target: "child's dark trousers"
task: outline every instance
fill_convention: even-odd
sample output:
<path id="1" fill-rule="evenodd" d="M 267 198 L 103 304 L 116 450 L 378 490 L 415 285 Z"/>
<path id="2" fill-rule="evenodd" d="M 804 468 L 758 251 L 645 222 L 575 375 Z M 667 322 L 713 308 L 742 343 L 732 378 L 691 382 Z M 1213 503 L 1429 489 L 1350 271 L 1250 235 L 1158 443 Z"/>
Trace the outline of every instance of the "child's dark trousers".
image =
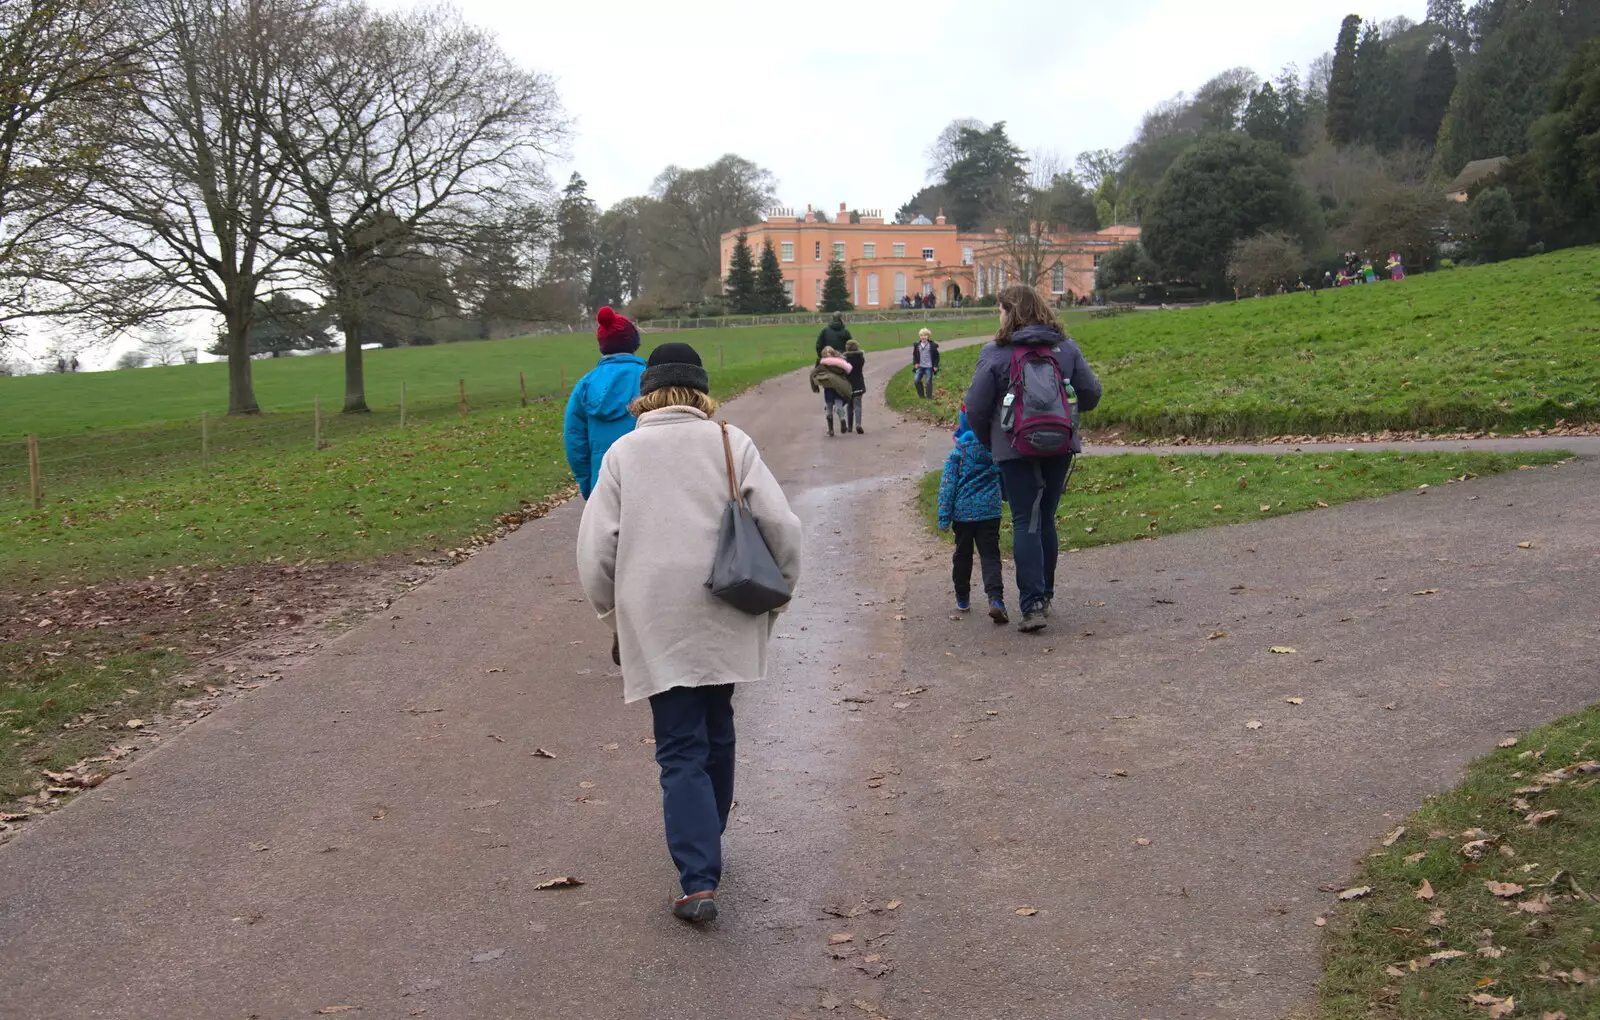
<path id="1" fill-rule="evenodd" d="M 955 522 L 952 526 L 955 542 L 955 551 L 953 557 L 953 582 L 958 600 L 969 601 L 970 595 L 974 545 L 980 559 L 983 586 L 987 599 L 1004 601 L 1000 545 L 1001 519 L 997 519 L 974 522 Z"/>

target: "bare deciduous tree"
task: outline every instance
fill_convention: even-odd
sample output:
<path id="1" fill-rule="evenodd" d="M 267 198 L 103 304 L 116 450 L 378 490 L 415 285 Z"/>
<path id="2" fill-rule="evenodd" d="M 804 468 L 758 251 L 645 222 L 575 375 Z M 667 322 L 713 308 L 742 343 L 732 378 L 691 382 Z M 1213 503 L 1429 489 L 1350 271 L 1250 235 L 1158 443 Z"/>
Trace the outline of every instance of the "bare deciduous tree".
<path id="1" fill-rule="evenodd" d="M 309 33 L 315 0 L 131 0 L 130 29 L 152 42 L 145 54 L 142 83 L 108 119 L 106 164 L 84 196 L 90 212 L 82 228 L 103 250 L 117 255 L 123 272 L 93 283 L 111 325 L 124 328 L 183 311 L 215 312 L 223 319 L 229 356 L 229 414 L 258 413 L 251 377 L 250 334 L 261 290 L 283 274 L 287 249 L 272 244 L 287 168 L 262 116 L 270 100 L 283 93 L 285 70 Z"/>
<path id="2" fill-rule="evenodd" d="M 281 215 L 287 250 L 324 291 L 345 339 L 345 412 L 366 411 L 361 345 L 363 332 L 386 285 L 421 253 L 438 260 L 472 246 L 484 227 L 544 192 L 546 160 L 557 151 L 568 130 L 550 78 L 518 67 L 488 34 L 465 24 L 452 12 L 436 9 L 400 14 L 379 14 L 353 4 L 326 10 L 291 56 L 284 87 L 271 97 L 270 122 L 274 144 L 285 156 L 290 187 Z"/>
<path id="3" fill-rule="evenodd" d="M 944 179 L 945 173 L 961 154 L 960 146 L 961 130 L 968 129 L 982 132 L 988 130 L 989 125 L 976 118 L 964 117 L 952 120 L 941 132 L 925 152 L 928 163 L 926 179 L 931 182 L 938 182 Z"/>
<path id="4" fill-rule="evenodd" d="M 1064 173 L 1062 161 L 1053 153 L 1038 150 L 1029 158 L 1026 176 L 1014 185 L 1002 201 L 1004 212 L 1003 226 L 992 243 L 975 252 L 975 261 L 992 266 L 997 264 L 1004 267 L 1006 279 L 1037 286 L 1070 249 L 1056 238 L 1057 228 L 1066 226 L 1055 222 L 1055 204 L 1051 193 L 1056 180 Z"/>
<path id="5" fill-rule="evenodd" d="M 1307 263 L 1299 244 L 1282 232 L 1264 232 L 1235 244 L 1227 268 L 1228 277 L 1243 294 L 1269 295 L 1280 289 L 1294 290 Z"/>
<path id="6" fill-rule="evenodd" d="M 85 182 L 102 162 L 104 147 L 96 127 L 100 111 L 137 85 L 142 40 L 124 24 L 125 12 L 118 0 L 0 0 L 0 211 L 0 346 L 4 346 L 21 318 L 70 311 L 74 292 L 66 285 L 98 271 L 93 248 L 85 248 L 69 228 L 69 218 L 80 199 Z"/>

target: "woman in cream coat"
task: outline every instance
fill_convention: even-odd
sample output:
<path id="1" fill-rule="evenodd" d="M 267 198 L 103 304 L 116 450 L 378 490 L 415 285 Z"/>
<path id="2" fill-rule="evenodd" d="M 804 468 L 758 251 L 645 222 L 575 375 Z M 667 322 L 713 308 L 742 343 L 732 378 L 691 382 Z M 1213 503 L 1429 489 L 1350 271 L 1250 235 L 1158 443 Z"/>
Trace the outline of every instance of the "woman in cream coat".
<path id="1" fill-rule="evenodd" d="M 593 607 L 618 637 L 626 703 L 648 698 L 652 709 L 668 846 L 679 872 L 683 895 L 672 902 L 673 913 L 689 921 L 707 921 L 717 917 L 716 891 L 722 871 L 721 838 L 733 799 L 735 741 L 732 702 L 733 684 L 764 679 L 773 616 L 750 616 L 715 598 L 706 587 L 728 498 L 728 472 L 721 428 L 712 418 L 718 405 L 708 395 L 709 379 L 695 350 L 683 343 L 668 343 L 652 352 L 633 408 L 638 427 L 609 448 L 584 511 L 578 542 L 579 575 Z M 748 435 L 728 428 L 736 482 L 791 590 L 800 573 L 802 526 Z"/>

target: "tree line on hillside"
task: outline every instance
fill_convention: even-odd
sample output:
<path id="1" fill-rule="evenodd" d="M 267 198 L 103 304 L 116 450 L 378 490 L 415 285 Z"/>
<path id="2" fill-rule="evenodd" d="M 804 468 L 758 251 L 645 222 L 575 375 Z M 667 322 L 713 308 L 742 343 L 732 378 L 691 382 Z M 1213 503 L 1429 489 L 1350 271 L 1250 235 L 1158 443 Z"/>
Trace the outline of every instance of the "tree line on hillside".
<path id="1" fill-rule="evenodd" d="M 346 348 L 346 411 L 366 410 L 361 344 L 420 343 L 487 335 L 501 322 L 539 322 L 550 215 L 545 167 L 569 131 L 550 78 L 517 65 L 490 36 L 443 7 L 381 12 L 354 0 L 0 0 L 0 82 L 10 114 L 0 138 L 0 323 L 11 340 L 32 316 L 94 325 L 106 335 L 152 328 L 176 316 L 206 313 L 222 324 L 217 349 L 229 358 L 229 412 L 256 412 L 250 365 L 252 354 L 330 345 L 333 330 Z"/>
<path id="2" fill-rule="evenodd" d="M 1133 141 L 1119 152 L 1084 153 L 1078 166 L 1092 177 L 1099 221 L 1142 225 L 1142 243 L 1103 258 L 1096 282 L 1104 289 L 1149 295 L 1267 290 L 1336 268 L 1344 252 L 1399 253 L 1407 265 L 1428 269 L 1447 251 L 1459 259 L 1487 261 L 1600 240 L 1600 78 L 1600 5 L 1571 0 L 1430 0 L 1428 18 L 1420 24 L 1401 18 L 1373 25 L 1352 14 L 1343 20 L 1333 49 L 1302 76 L 1292 65 L 1267 82 L 1247 68 L 1233 69 L 1147 113 Z M 1448 202 L 1445 190 L 1470 161 L 1506 157 L 1499 172 L 1471 182 L 1469 203 Z"/>

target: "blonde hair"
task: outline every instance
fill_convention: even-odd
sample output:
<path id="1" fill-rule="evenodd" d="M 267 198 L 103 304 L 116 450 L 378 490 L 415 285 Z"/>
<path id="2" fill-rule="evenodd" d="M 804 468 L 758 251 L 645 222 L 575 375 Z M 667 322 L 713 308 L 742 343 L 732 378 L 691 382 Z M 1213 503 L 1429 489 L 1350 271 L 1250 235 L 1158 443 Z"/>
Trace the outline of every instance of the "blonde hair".
<path id="1" fill-rule="evenodd" d="M 1024 284 L 1012 284 L 1002 289 L 998 296 L 998 303 L 1001 309 L 1001 325 L 995 336 L 996 343 L 1002 345 L 1009 343 L 1015 331 L 1029 325 L 1044 325 L 1059 331 L 1060 327 L 1048 304 L 1042 300 L 1034 288 Z"/>
<path id="2" fill-rule="evenodd" d="M 709 417 L 714 416 L 719 406 L 717 401 L 702 391 L 685 387 L 664 387 L 643 395 L 632 402 L 629 407 L 630 413 L 636 417 L 655 411 L 670 407 L 687 407 L 695 409 Z"/>
<path id="3" fill-rule="evenodd" d="M 919 329 L 918 335 L 919 339 L 931 339 L 932 333 L 930 329 L 926 328 Z"/>

